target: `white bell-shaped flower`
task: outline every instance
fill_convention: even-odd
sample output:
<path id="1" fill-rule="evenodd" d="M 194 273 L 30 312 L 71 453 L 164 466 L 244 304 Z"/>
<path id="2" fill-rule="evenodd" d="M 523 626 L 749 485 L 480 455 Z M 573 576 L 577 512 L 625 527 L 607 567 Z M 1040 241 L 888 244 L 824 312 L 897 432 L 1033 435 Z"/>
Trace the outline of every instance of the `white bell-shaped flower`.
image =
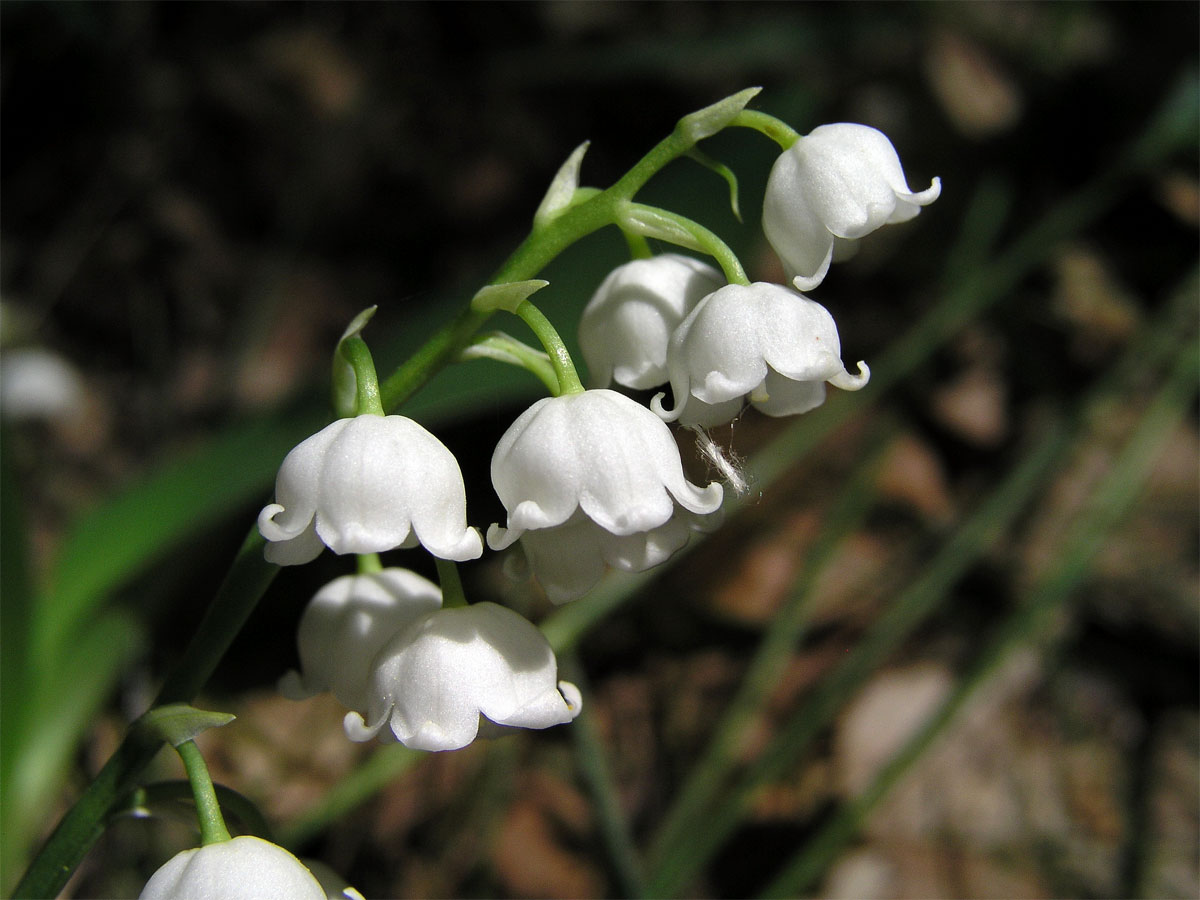
<path id="1" fill-rule="evenodd" d="M 557 663 L 549 643 L 535 626 L 511 610 L 486 601 L 466 607 L 443 609 L 423 615 L 399 633 L 381 650 L 374 660 L 366 718 L 356 711 L 347 714 L 343 724 L 350 739 L 363 742 L 376 736 L 388 725 L 384 738 L 394 738 L 410 748 L 435 751 L 458 749 L 471 743 L 478 734 L 481 716 L 500 726 L 540 729 L 572 721 L 581 709 L 581 695 L 572 683 L 557 681 Z"/>
<path id="2" fill-rule="evenodd" d="M 307 606 L 298 626 L 298 646 L 302 675 L 292 670 L 280 680 L 279 690 L 290 699 L 299 700 L 329 690 L 349 709 L 365 709 L 368 702 L 373 659 L 390 639 L 418 618 L 441 608 L 442 594 L 439 587 L 416 573 L 400 568 L 389 568 L 376 573 L 342 576 L 321 588 Z"/>
<path id="3" fill-rule="evenodd" d="M 254 836 L 240 836 L 229 840 L 183 851 L 173 857 L 154 873 L 139 896 L 142 900 L 278 900 L 326 900 L 326 892 L 307 867 L 284 848 Z"/>
<path id="4" fill-rule="evenodd" d="M 721 507 L 722 486 L 715 482 L 702 489 L 686 481 L 678 449 L 668 427 L 649 410 L 616 391 L 598 389 L 539 400 L 517 419 L 497 444 L 491 466 L 493 485 L 508 513 L 507 529 L 495 524 L 487 532 L 492 549 L 503 549 L 520 539 L 525 545 L 531 568 L 554 603 L 579 597 L 599 579 L 605 563 L 629 571 L 642 571 L 662 562 L 686 542 L 690 530 Z"/>
<path id="5" fill-rule="evenodd" d="M 824 402 L 826 382 L 848 391 L 861 389 L 869 380 L 869 368 L 860 360 L 858 376 L 849 374 L 842 363 L 839 338 L 833 318 L 822 305 L 779 284 L 756 283 L 749 285 L 727 285 L 702 300 L 674 333 L 667 357 L 675 408 L 665 411 L 658 394 L 650 406 L 667 421 L 710 427 L 732 421 L 740 412 L 746 400 L 768 416 L 786 416 L 810 411 Z"/>
<path id="6" fill-rule="evenodd" d="M 910 190 L 897 153 L 888 138 L 878 130 L 861 124 L 840 123 L 820 126 L 798 140 L 776 160 L 767 183 L 763 209 L 763 229 L 768 240 L 778 254 L 798 290 L 811 290 L 822 282 L 833 259 L 850 255 L 847 243 L 861 238 L 883 226 L 910 220 L 940 195 L 941 182 L 935 177 L 927 189 L 916 194 Z"/>
<path id="7" fill-rule="evenodd" d="M 477 530 L 466 526 L 465 487 L 457 461 L 444 444 L 416 422 L 401 416 L 362 415 L 335 421 L 294 448 L 286 457 L 276 479 L 275 502 L 263 508 L 257 521 L 260 532 L 270 542 L 264 552 L 269 561 L 282 565 L 302 564 L 315 558 L 326 545 L 336 553 L 371 553 L 420 544 L 437 557 L 459 561 L 477 558 L 482 554 L 482 540 Z"/>
<path id="8" fill-rule="evenodd" d="M 579 328 L 579 343 L 594 386 L 606 387 L 613 381 L 632 389 L 647 389 L 667 382 L 666 355 L 671 333 L 701 298 L 724 284 L 726 280 L 717 269 L 692 257 L 668 253 L 645 259 L 637 259 L 617 267 L 604 279 L 583 312 Z"/>

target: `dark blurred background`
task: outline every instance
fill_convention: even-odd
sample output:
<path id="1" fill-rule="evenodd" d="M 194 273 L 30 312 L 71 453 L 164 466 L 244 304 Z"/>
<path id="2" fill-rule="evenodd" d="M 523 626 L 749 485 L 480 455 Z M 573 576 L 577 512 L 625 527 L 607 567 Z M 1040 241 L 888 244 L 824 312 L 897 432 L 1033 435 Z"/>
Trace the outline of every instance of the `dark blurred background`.
<path id="1" fill-rule="evenodd" d="M 367 335 L 384 372 L 466 300 L 520 241 L 550 178 L 575 145 L 590 138 L 583 182 L 607 186 L 687 113 L 752 84 L 764 86 L 755 104 L 804 132 L 825 121 L 865 121 L 889 134 L 917 191 L 940 175 L 944 194 L 911 225 L 875 236 L 815 294 L 837 315 L 847 360 L 873 359 L 933 302 L 946 254 L 980 185 L 1007 185 L 1012 201 L 995 240 L 1014 240 L 1046 209 L 1103 176 L 1197 59 L 1198 5 L 1191 3 L 9 3 L 0 4 L 0 291 L 3 357 L 38 348 L 70 367 L 63 402 L 37 413 L 7 401 L 6 449 L 21 477 L 34 559 L 45 570 L 68 523 L 144 473 L 255 417 L 284 416 L 299 437 L 324 415 L 329 353 L 347 321 L 367 305 L 381 308 Z M 885 810 L 822 882 L 823 893 L 867 896 L 1196 896 L 1196 438 L 1193 420 L 1172 442 L 1147 499 L 1150 511 L 1107 550 L 1053 662 L 1005 671 L 1008 687 L 939 764 L 947 793 L 931 775 Z M 1046 411 L 1068 407 L 1195 267 L 1199 200 L 1195 144 L 1145 177 L 894 393 L 905 428 L 885 513 L 834 568 L 779 704 L 794 703 L 886 604 L 890 581 L 918 566 L 903 553 L 948 530 Z M 595 630 L 579 651 L 619 789 L 638 841 L 652 830 L 715 713 L 728 698 L 818 523 L 825 483 L 842 477 L 852 430 L 723 539 L 725 553 L 704 556 Z M 367 896 L 604 896 L 620 890 L 595 847 L 596 820 L 563 758 L 569 739 L 548 733 L 535 744 L 438 756 L 303 847 L 345 871 Z M 286 821 L 364 757 L 342 737 L 334 706 L 297 707 L 272 698 L 271 684 L 293 661 L 294 622 L 310 590 L 345 567 L 328 556 L 315 566 L 282 575 L 214 683 L 209 705 L 237 709 L 252 737 L 230 733 L 209 750 L 219 775 Z M 68 798 L 99 763 L 187 636 L 271 481 L 191 539 L 179 557 L 149 567 L 116 598 L 144 620 L 150 639 L 74 762 Z M 693 887 L 696 896 L 750 896 L 871 765 L 849 709 L 814 758 L 768 794 Z M 736 246 L 754 279 L 781 278 L 756 222 L 773 146 L 748 130 L 718 137 L 708 149 L 740 173 L 745 227 L 732 220 L 719 179 L 683 160 L 650 185 L 645 198 L 698 217 Z M 969 634 L 1005 609 L 1008 556 L 973 574 L 964 599 L 907 646 L 874 686 L 884 710 L 936 693 L 970 650 Z M 456 408 L 449 382 L 427 411 L 465 463 L 474 525 L 500 515 L 486 478 L 491 445 L 538 384 Z M 72 890 L 81 896 L 132 893 L 168 852 L 126 822 Z M 608 234 L 567 255 L 551 277 L 545 310 L 564 332 L 623 246 Z M 466 574 L 478 596 L 519 594 L 487 559 Z M 746 455 L 782 426 L 750 416 L 734 443 Z M 469 801 L 498 778 L 504 786 L 481 814 Z M 1048 527 L 1077 513 L 1047 501 Z"/>

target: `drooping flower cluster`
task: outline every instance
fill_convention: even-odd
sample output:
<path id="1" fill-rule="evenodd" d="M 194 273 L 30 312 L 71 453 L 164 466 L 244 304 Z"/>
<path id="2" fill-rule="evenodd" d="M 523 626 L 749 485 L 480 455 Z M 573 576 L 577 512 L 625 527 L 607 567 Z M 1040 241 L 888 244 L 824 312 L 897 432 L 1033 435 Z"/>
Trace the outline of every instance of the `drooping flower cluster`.
<path id="1" fill-rule="evenodd" d="M 738 263 L 714 251 L 733 284 L 709 264 L 676 253 L 640 258 L 617 267 L 600 285 L 582 315 L 578 336 L 595 388 L 583 390 L 559 336 L 527 298 L 546 282 L 519 282 L 482 292 L 475 299 L 515 312 L 534 329 L 548 353 L 507 352 L 501 335 L 488 351 L 533 367 L 556 394 L 533 403 L 503 434 L 491 458 L 491 479 L 508 517 L 487 530 L 487 545 L 498 551 L 520 544 L 529 570 L 553 603 L 582 597 L 610 568 L 639 573 L 660 565 L 686 545 L 694 532 L 715 528 L 725 492 L 717 481 L 702 487 L 687 479 L 669 422 L 703 429 L 735 420 L 748 405 L 769 416 L 799 415 L 823 404 L 828 384 L 851 392 L 865 386 L 871 374 L 863 361 L 853 375 L 843 363 L 837 326 L 826 308 L 798 291 L 815 288 L 850 244 L 882 226 L 913 218 L 941 192 L 937 178 L 925 192 L 910 192 L 896 152 L 882 133 L 862 125 L 820 126 L 785 149 L 771 169 L 762 226 L 795 286 L 747 282 Z M 459 748 L 474 740 L 482 727 L 544 728 L 571 721 L 581 709 L 578 689 L 558 680 L 555 653 L 537 628 L 515 612 L 487 601 L 463 606 L 458 591 L 446 607 L 439 587 L 411 572 L 395 568 L 336 579 L 315 595 L 299 624 L 300 669 L 281 680 L 280 689 L 294 699 L 329 690 L 349 709 L 343 726 L 354 741 L 379 737 L 429 751 Z M 370 554 L 420 544 L 441 560 L 471 560 L 483 553 L 480 533 L 467 525 L 463 478 L 452 453 L 421 425 L 401 416 L 367 415 L 338 420 L 293 449 L 279 470 L 275 498 L 258 517 L 269 560 L 283 564 L 307 563 L 327 547 L 338 553 Z M 576 197 L 581 146 L 555 181 L 554 203 L 540 211 L 534 228 L 548 228 Z M 678 219 L 640 211 L 625 222 L 635 235 L 678 236 Z M 608 387 L 612 382 L 637 391 L 670 384 L 672 401 L 659 392 L 647 406 Z"/>
<path id="2" fill-rule="evenodd" d="M 702 293 L 704 281 L 666 255 L 618 267 L 598 290 L 582 320 L 580 342 L 596 380 L 605 385 L 614 375 L 620 384 L 643 389 L 670 382 L 674 406 L 668 410 L 659 394 L 650 406 L 667 421 L 708 428 L 735 420 L 747 404 L 770 416 L 789 416 L 809 411 L 824 403 L 827 383 L 848 391 L 867 385 L 870 369 L 860 360 L 857 375 L 848 372 L 841 359 L 840 340 L 834 319 L 824 307 L 799 292 L 819 286 L 839 252 L 845 254 L 855 241 L 882 226 L 912 219 L 941 193 L 938 178 L 922 193 L 910 192 L 897 153 L 883 133 L 867 126 L 846 123 L 822 126 L 800 138 L 776 160 L 768 182 L 763 211 L 763 229 L 798 290 L 770 283 L 716 285 Z M 618 327 L 629 323 L 645 327 Z M 620 376 L 632 372 L 638 379 Z"/>

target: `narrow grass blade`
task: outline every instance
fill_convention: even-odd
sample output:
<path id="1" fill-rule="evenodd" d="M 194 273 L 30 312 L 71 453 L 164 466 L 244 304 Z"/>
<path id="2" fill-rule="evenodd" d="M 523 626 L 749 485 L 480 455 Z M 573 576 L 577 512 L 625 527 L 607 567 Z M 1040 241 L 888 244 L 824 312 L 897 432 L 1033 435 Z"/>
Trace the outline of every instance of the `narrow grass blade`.
<path id="1" fill-rule="evenodd" d="M 807 625 L 809 604 L 814 586 L 838 548 L 861 525 L 874 503 L 877 470 L 894 434 L 895 427 L 890 423 L 878 430 L 823 525 L 820 535 L 800 566 L 800 575 L 763 637 L 736 694 L 713 733 L 701 758 L 695 763 L 659 829 L 649 858 L 661 859 L 661 848 L 679 844 L 695 827 L 695 822 L 725 785 L 737 759 L 738 744 L 771 695 Z"/>
<path id="2" fill-rule="evenodd" d="M 788 770 L 832 721 L 846 701 L 901 642 L 944 600 L 951 588 L 999 534 L 1003 533 L 1073 445 L 1071 436 L 1106 415 L 1116 395 L 1133 382 L 1164 366 L 1194 332 L 1196 272 L 1192 272 L 1156 320 L 1149 324 L 1081 402 L 1072 428 L 1057 427 L 1044 436 L 927 565 L 921 577 L 902 593 L 865 636 L 848 658 L 833 671 L 725 796 L 693 819 L 703 824 L 669 843 L 660 840 L 655 858 L 661 862 L 650 874 L 650 891 L 655 896 L 675 896 L 737 827 L 757 788 Z"/>
<path id="3" fill-rule="evenodd" d="M 690 833 L 661 849 L 661 863 L 651 875 L 650 890 L 653 896 L 676 896 L 691 878 L 700 871 L 738 825 L 757 788 L 791 768 L 878 666 L 938 607 L 965 572 L 1000 535 L 1007 530 L 1062 455 L 1067 443 L 1064 428 L 1049 429 L 927 565 L 921 577 L 898 597 L 841 665 L 832 671 L 805 704 L 786 723 L 754 764 L 737 780 L 731 790 L 704 813 Z"/>
<path id="4" fill-rule="evenodd" d="M 1049 620 L 1085 578 L 1089 563 L 1101 548 L 1104 536 L 1134 503 L 1160 448 L 1194 398 L 1200 367 L 1195 347 L 1189 347 L 1181 354 L 1172 376 L 1145 414 L 1107 478 L 1095 492 L 1087 508 L 1063 542 L 1058 565 L 1004 623 L 951 694 L 911 739 L 899 750 L 862 793 L 844 806 L 804 849 L 788 863 L 761 895 L 770 898 L 797 896 L 812 886 L 851 839 L 860 831 L 867 816 L 946 729 L 966 703 L 1014 651 L 1039 637 Z"/>
<path id="5" fill-rule="evenodd" d="M 386 786 L 411 768 L 424 757 L 424 753 L 396 744 L 377 749 L 359 766 L 324 794 L 318 803 L 280 830 L 280 844 L 294 848 L 302 846 L 336 821 L 367 801 Z"/>
<path id="6" fill-rule="evenodd" d="M 620 799 L 605 758 L 604 747 L 586 702 L 581 712 L 571 726 L 570 733 L 575 749 L 575 756 L 583 779 L 589 789 L 609 860 L 620 891 L 619 896 L 637 898 L 646 897 L 644 875 L 627 819 L 621 809 Z M 583 670 L 573 653 L 562 660 L 564 677 L 576 684 L 586 697 L 590 692 L 584 680 Z"/>

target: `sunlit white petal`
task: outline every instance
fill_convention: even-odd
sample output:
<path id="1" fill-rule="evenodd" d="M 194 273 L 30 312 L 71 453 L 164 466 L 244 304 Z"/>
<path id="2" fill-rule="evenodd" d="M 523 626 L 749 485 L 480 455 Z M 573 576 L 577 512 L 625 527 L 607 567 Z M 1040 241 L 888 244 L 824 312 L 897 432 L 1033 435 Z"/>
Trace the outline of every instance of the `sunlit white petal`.
<path id="1" fill-rule="evenodd" d="M 811 290 L 822 282 L 835 255 L 835 244 L 859 239 L 884 225 L 908 221 L 939 196 L 942 183 L 935 177 L 927 190 L 913 193 L 909 188 L 898 155 L 887 137 L 870 126 L 846 123 L 819 126 L 778 157 L 770 174 L 764 198 L 763 227 L 767 238 L 781 259 L 798 290 Z"/>
<path id="2" fill-rule="evenodd" d="M 445 609 L 423 615 L 398 634 L 379 652 L 374 663 L 366 718 L 354 711 L 345 717 L 346 733 L 354 740 L 369 740 L 387 727 L 393 737 L 413 749 L 436 750 L 458 749 L 472 742 L 478 733 L 481 715 L 499 725 L 539 729 L 571 721 L 579 712 L 579 695 L 573 688 L 568 698 L 560 691 L 554 654 L 540 630 L 508 608 L 485 602 L 463 608 Z"/>

